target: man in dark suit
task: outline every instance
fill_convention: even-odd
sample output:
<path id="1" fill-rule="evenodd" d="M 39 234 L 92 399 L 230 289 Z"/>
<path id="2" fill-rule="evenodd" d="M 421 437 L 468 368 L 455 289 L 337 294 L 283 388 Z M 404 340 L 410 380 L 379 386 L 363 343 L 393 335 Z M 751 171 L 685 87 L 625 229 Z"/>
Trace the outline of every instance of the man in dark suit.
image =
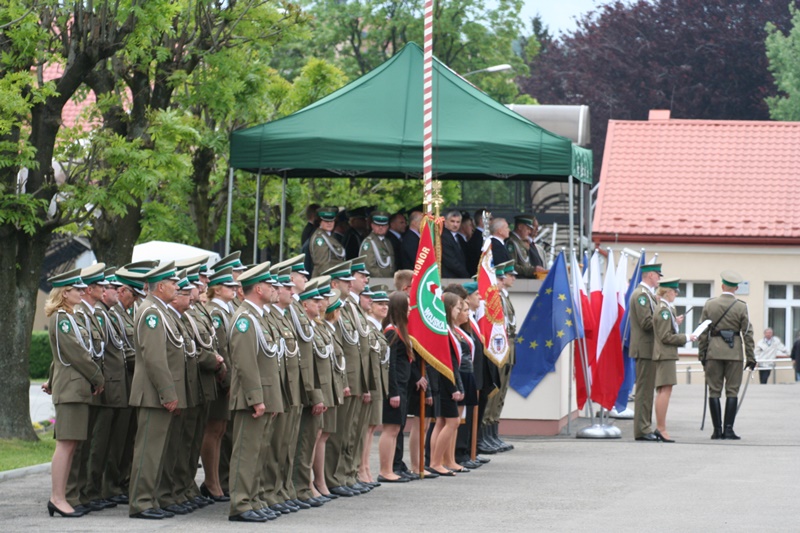
<path id="1" fill-rule="evenodd" d="M 408 225 L 405 215 L 399 212 L 392 215 L 389 221 L 389 227 L 385 237 L 391 244 L 393 248 L 396 267 L 399 263 L 399 258 L 401 257 L 402 249 L 401 245 L 403 237 L 407 231 Z"/>
<path id="2" fill-rule="evenodd" d="M 403 234 L 403 238 L 401 244 L 401 253 L 399 257 L 398 265 L 399 269 L 408 269 L 413 270 L 420 239 L 419 227 L 423 216 L 422 212 L 414 210 L 409 214 L 409 229 Z"/>
<path id="3" fill-rule="evenodd" d="M 448 278 L 465 279 L 470 277 L 466 267 L 466 260 L 463 249 L 457 236 L 461 223 L 462 216 L 459 210 L 450 210 L 445 217 L 445 226 L 442 232 L 442 278 Z"/>
<path id="4" fill-rule="evenodd" d="M 492 242 L 493 263 L 496 265 L 512 260 L 505 245 L 505 241 L 509 238 L 510 230 L 508 223 L 504 218 L 494 218 L 490 224 L 490 231 Z"/>
<path id="5" fill-rule="evenodd" d="M 476 274 L 482 251 L 485 230 L 483 222 L 483 215 L 486 210 L 482 208 L 476 211 L 473 218 L 474 230 L 472 235 L 467 242 L 465 253 L 467 264 L 467 270 L 471 277 Z"/>
<path id="6" fill-rule="evenodd" d="M 319 217 L 316 211 L 320 208 L 319 204 L 310 204 L 306 209 L 305 214 L 307 219 L 307 223 L 302 232 L 301 237 L 301 245 L 305 243 L 319 226 Z"/>

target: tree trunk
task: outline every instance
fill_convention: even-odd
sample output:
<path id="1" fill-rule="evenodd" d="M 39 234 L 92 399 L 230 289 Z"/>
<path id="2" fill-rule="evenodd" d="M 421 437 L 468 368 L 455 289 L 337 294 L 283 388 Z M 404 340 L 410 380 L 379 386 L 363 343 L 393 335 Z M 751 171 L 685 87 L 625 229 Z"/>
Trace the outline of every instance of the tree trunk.
<path id="1" fill-rule="evenodd" d="M 102 214 L 93 224 L 93 231 L 90 238 L 92 249 L 99 262 L 104 262 L 109 266 L 120 267 L 131 262 L 132 251 L 141 233 L 141 201 L 134 206 L 130 206 L 124 216 L 115 216 L 108 218 Z"/>

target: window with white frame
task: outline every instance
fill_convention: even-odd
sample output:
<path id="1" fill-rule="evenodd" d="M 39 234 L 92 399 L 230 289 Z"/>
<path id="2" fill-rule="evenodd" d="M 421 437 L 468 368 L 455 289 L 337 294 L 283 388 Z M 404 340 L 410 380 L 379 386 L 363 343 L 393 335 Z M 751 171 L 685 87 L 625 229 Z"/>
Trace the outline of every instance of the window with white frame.
<path id="1" fill-rule="evenodd" d="M 800 333 L 800 284 L 767 284 L 766 315 L 765 327 L 772 328 L 775 336 L 779 338 L 789 347 Z"/>
<path id="2" fill-rule="evenodd" d="M 679 294 L 674 303 L 676 311 L 676 315 L 688 314 L 679 329 L 681 333 L 689 334 L 699 325 L 703 307 L 706 301 L 712 297 L 712 282 L 708 281 L 695 281 L 693 282 L 683 282 L 679 283 Z M 693 349 L 693 343 L 689 342 L 684 347 L 688 349 Z"/>

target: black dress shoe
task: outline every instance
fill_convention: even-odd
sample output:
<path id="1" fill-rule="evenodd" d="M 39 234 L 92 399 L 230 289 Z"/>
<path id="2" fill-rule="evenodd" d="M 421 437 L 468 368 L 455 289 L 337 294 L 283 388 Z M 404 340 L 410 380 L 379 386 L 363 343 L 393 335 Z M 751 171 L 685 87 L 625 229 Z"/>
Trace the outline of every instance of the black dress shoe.
<path id="1" fill-rule="evenodd" d="M 447 470 L 448 470 L 455 473 L 467 473 L 471 472 L 468 468 L 462 467 L 458 469 L 453 469 L 447 468 Z"/>
<path id="2" fill-rule="evenodd" d="M 401 476 L 395 479 L 387 478 L 379 474 L 378 479 L 381 483 L 406 483 L 410 482 L 410 479 L 406 477 Z"/>
<path id="3" fill-rule="evenodd" d="M 179 504 L 188 509 L 192 512 L 200 508 L 200 506 L 196 504 L 193 500 L 189 500 L 182 502 Z"/>
<path id="4" fill-rule="evenodd" d="M 173 518 L 175 515 L 175 513 L 166 510 L 162 508 L 155 509 L 162 514 L 164 518 Z"/>
<path id="5" fill-rule="evenodd" d="M 128 504 L 129 502 L 127 495 L 123 494 L 119 494 L 112 497 L 108 498 L 108 500 L 118 504 Z"/>
<path id="6" fill-rule="evenodd" d="M 483 464 L 488 464 L 491 460 L 492 459 L 481 457 L 483 456 L 477 455 L 475 460 Z"/>
<path id="7" fill-rule="evenodd" d="M 83 504 L 88 507 L 93 511 L 100 511 L 105 509 L 107 507 L 99 500 L 93 500 L 86 504 Z"/>
<path id="8" fill-rule="evenodd" d="M 163 508 L 163 510 L 176 514 L 181 515 L 185 515 L 189 513 L 187 509 L 181 505 L 176 504 L 172 504 Z"/>
<path id="9" fill-rule="evenodd" d="M 73 505 L 73 509 L 78 512 L 81 512 L 85 514 L 89 514 L 93 509 L 87 505 L 81 504 L 74 506 Z"/>
<path id="10" fill-rule="evenodd" d="M 86 512 L 74 510 L 73 512 L 65 512 L 56 507 L 52 502 L 48 501 L 47 508 L 50 517 L 53 517 L 56 513 L 63 517 L 69 518 L 76 517 L 74 518 L 85 516 Z"/>
<path id="11" fill-rule="evenodd" d="M 294 499 L 289 501 L 297 507 L 302 510 L 310 509 L 311 505 L 302 501 L 298 499 Z"/>
<path id="12" fill-rule="evenodd" d="M 209 505 L 209 502 L 205 497 L 198 495 L 192 501 L 197 507 L 198 508 L 203 508 Z M 212 502 L 213 504 L 213 499 Z"/>
<path id="13" fill-rule="evenodd" d="M 280 515 L 280 513 L 276 513 L 271 510 L 267 507 L 255 511 L 259 514 L 268 520 L 273 520 L 277 519 Z"/>
<path id="14" fill-rule="evenodd" d="M 656 433 L 648 433 L 634 439 L 637 441 L 659 442 L 659 438 L 654 434 Z"/>
<path id="15" fill-rule="evenodd" d="M 155 520 L 156 519 L 162 519 L 166 517 L 162 511 L 154 508 L 150 508 L 135 514 L 130 515 L 130 518 L 147 519 Z"/>
<path id="16" fill-rule="evenodd" d="M 351 491 L 343 486 L 338 487 L 330 488 L 330 494 L 343 497 L 351 497 L 355 495 L 353 491 Z"/>
<path id="17" fill-rule="evenodd" d="M 276 504 L 269 506 L 269 510 L 270 509 L 278 513 L 285 514 L 290 514 L 292 511 L 287 507 L 281 504 Z"/>
<path id="18" fill-rule="evenodd" d="M 472 469 L 476 469 L 482 466 L 482 463 L 476 461 L 468 460 L 467 461 L 459 462 L 459 463 L 463 468 Z"/>
<path id="19" fill-rule="evenodd" d="M 323 495 L 322 495 L 314 497 L 310 498 L 310 499 L 318 501 L 323 504 L 333 500 L 327 496 Z"/>
<path id="20" fill-rule="evenodd" d="M 357 481 L 352 485 L 347 485 L 345 486 L 353 491 L 356 491 L 362 493 L 360 494 L 365 494 L 373 490 L 369 487 Z"/>
<path id="21" fill-rule="evenodd" d="M 430 469 L 431 468 L 426 468 L 425 470 L 425 474 L 424 479 L 434 479 L 439 477 L 440 475 L 436 472 Z"/>
<path id="22" fill-rule="evenodd" d="M 267 518 L 266 518 L 252 510 L 242 513 L 237 515 L 229 516 L 229 521 L 248 522 L 255 522 L 262 523 L 267 521 Z"/>
<path id="23" fill-rule="evenodd" d="M 428 471 L 437 474 L 437 477 L 455 477 L 456 475 L 454 472 L 448 469 L 445 469 L 445 471 L 439 471 L 429 467 Z"/>
<path id="24" fill-rule="evenodd" d="M 313 497 L 303 500 L 298 500 L 298 502 L 304 504 L 309 507 L 306 508 L 317 507 L 321 507 L 324 503 Z"/>
<path id="25" fill-rule="evenodd" d="M 655 435 L 661 442 L 669 443 L 673 443 L 676 441 L 673 439 L 669 439 L 664 437 L 662 433 L 657 429 L 653 431 Z"/>
<path id="26" fill-rule="evenodd" d="M 200 489 L 201 494 L 206 497 L 211 499 L 216 502 L 226 502 L 230 501 L 230 497 L 223 492 L 222 496 L 217 496 L 211 493 L 209 489 L 204 485 L 206 484 L 201 484 Z"/>
<path id="27" fill-rule="evenodd" d="M 302 509 L 301 508 L 293 503 L 292 500 L 287 500 L 282 503 L 282 505 L 290 510 L 290 512 L 297 512 Z"/>

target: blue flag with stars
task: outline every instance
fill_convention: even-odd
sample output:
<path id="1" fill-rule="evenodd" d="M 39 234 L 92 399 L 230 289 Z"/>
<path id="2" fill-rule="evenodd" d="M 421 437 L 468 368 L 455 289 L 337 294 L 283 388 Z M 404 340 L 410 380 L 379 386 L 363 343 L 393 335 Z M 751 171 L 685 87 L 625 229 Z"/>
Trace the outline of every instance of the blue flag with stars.
<path id="1" fill-rule="evenodd" d="M 558 257 L 550 270 L 517 335 L 516 342 L 516 362 L 510 377 L 510 386 L 524 397 L 528 396 L 547 374 L 555 370 L 555 365 L 563 349 L 578 336 L 575 317 L 576 309 L 573 303 L 563 251 Z"/>

